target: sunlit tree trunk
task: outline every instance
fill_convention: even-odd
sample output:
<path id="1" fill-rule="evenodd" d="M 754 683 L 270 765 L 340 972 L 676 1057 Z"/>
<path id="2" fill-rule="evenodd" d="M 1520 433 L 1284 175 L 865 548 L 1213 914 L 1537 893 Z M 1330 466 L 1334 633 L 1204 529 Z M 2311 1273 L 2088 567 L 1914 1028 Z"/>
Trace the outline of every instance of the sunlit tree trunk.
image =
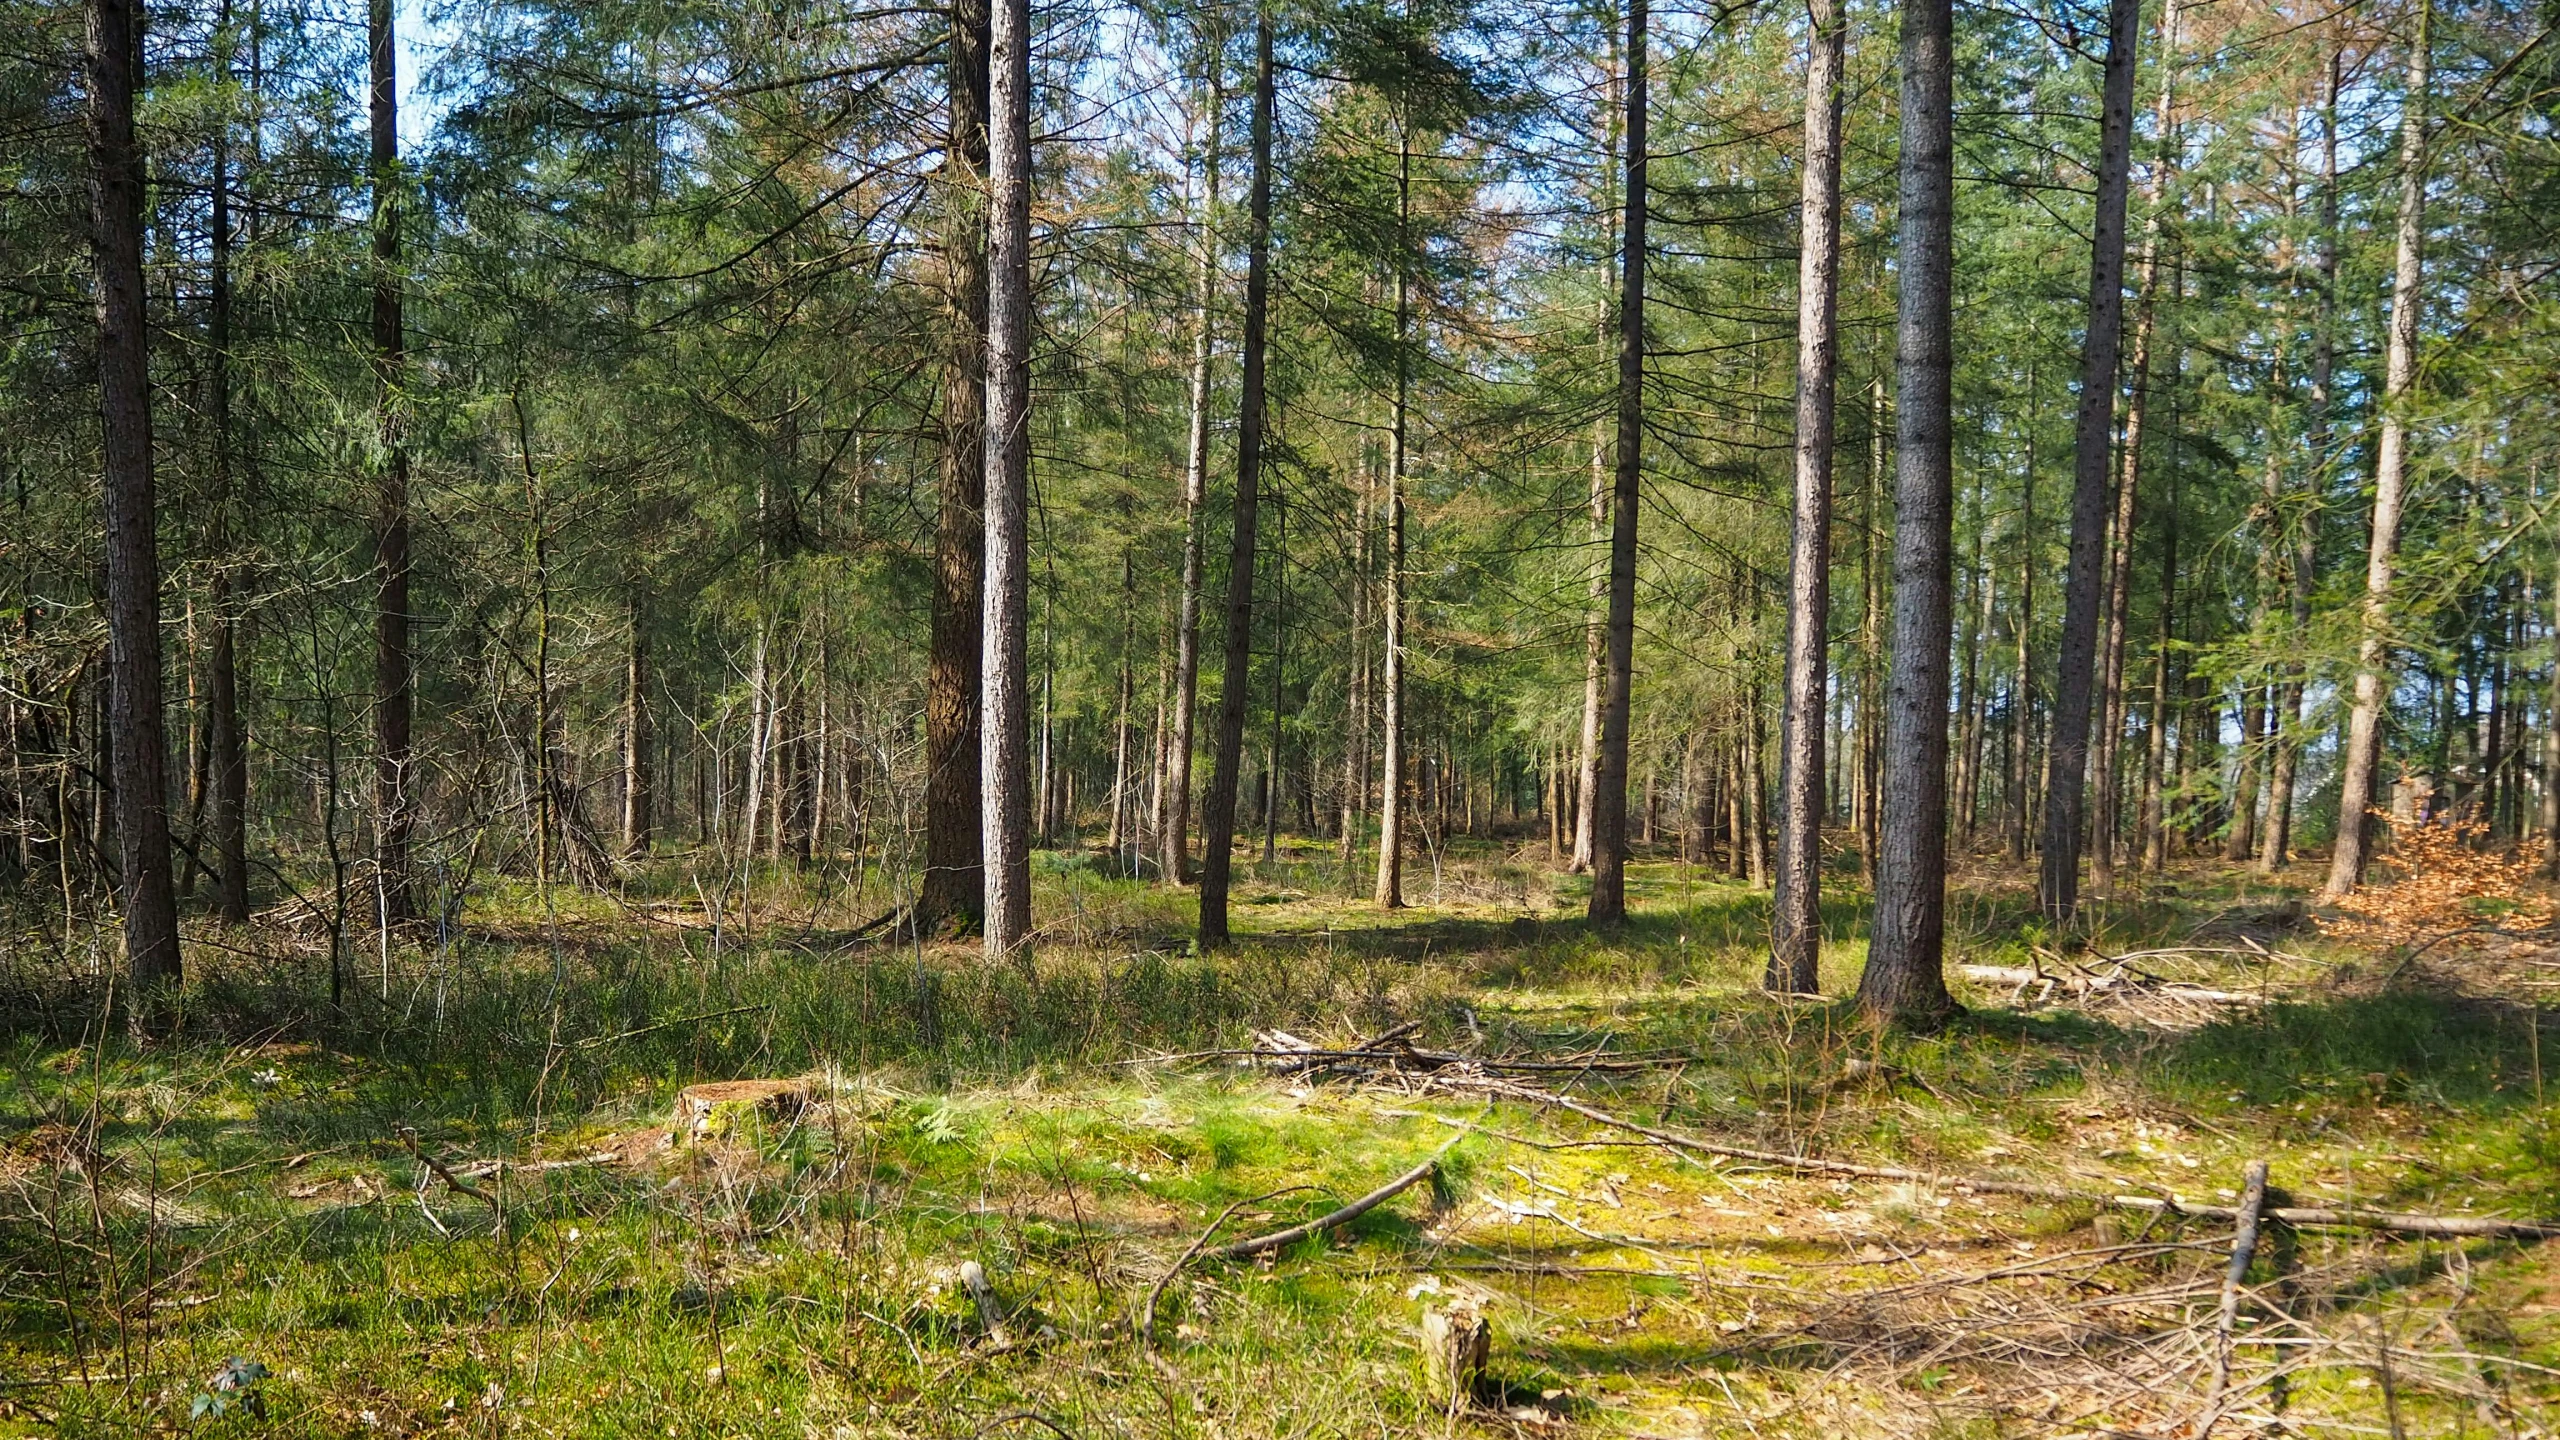
<path id="1" fill-rule="evenodd" d="M 1836 359 L 1842 39 L 1838 0 L 1811 0 L 1805 107 L 1805 164 L 1802 184 L 1793 535 L 1790 563 L 1771 953 L 1763 983 L 1772 992 L 1810 994 L 1819 991 L 1820 885 L 1830 548 Z"/>
<path id="2" fill-rule="evenodd" d="M 987 291 L 987 204 L 990 0 L 952 0 L 944 164 L 940 190 L 945 352 L 943 356 L 934 582 L 926 689 L 924 864 L 912 921 L 917 933 L 939 928 L 967 931 L 980 925 L 985 905 L 981 826 L 980 721 L 983 601 Z"/>
<path id="3" fill-rule="evenodd" d="M 2388 620 L 2406 486 L 2407 408 L 2414 381 L 2420 317 L 2432 0 L 2419 0 L 2400 126 L 2399 197 L 2392 307 L 2388 330 L 2366 581 L 2352 702 L 2341 763 L 2341 803 L 2338 834 L 2323 895 L 2336 898 L 2360 886 L 2367 857 L 2369 818 L 2379 776 L 2383 713 L 2390 689 Z"/>
<path id="4" fill-rule="evenodd" d="M 1398 908 L 1404 904 L 1401 885 L 1405 807 L 1405 657 L 1404 653 L 1405 485 L 1407 480 L 1410 367 L 1407 351 L 1410 301 L 1403 237 L 1409 202 L 1410 150 L 1400 147 L 1398 269 L 1394 283 L 1397 368 L 1384 499 L 1386 540 L 1382 569 L 1381 766 L 1378 858 L 1372 900 L 1384 908 Z"/>
<path id="5" fill-rule="evenodd" d="M 2049 919 L 2068 920 L 2077 906 L 2092 699 L 2106 553 L 2118 351 L 2122 325 L 2124 233 L 2139 0 L 2112 0 L 2102 91 L 2102 120 L 2086 326 L 2076 424 L 2070 537 L 2052 725 L 2046 756 L 2045 807 L 2039 893 L 2041 911 Z"/>
<path id="6" fill-rule="evenodd" d="M 1898 313 L 1898 424 L 1894 554 L 1894 630 L 1880 812 L 1881 832 L 1869 955 L 1857 995 L 1860 1009 L 1877 1020 L 1930 1024 L 1957 1008 L 1943 985 L 1943 947 L 1952 525 L 1951 384 L 1953 14 L 1948 0 L 1914 0 L 1903 8 L 1899 222 L 1901 231 Z"/>
<path id="7" fill-rule="evenodd" d="M 1031 22 L 1028 0 L 994 0 L 990 51 L 988 297 L 982 663 L 980 679 L 982 860 L 985 874 L 985 952 L 991 960 L 1025 960 L 1031 924 L 1028 705 L 1029 358 L 1032 336 L 1029 257 L 1031 176 Z"/>
<path id="8" fill-rule="evenodd" d="M 1218 253 L 1215 211 L 1219 196 L 1224 67 L 1222 36 L 1212 31 L 1207 44 L 1208 99 L 1204 107 L 1203 188 L 1194 222 L 1196 257 L 1193 342 L 1189 386 L 1190 409 L 1184 484 L 1185 539 L 1176 639 L 1175 692 L 1165 780 L 1165 820 L 1159 835 L 1161 873 L 1168 884 L 1185 884 L 1191 880 L 1188 840 L 1190 819 L 1206 518 L 1206 490 L 1211 428 L 1209 410 Z"/>
<path id="9" fill-rule="evenodd" d="M 238 682 L 239 578 L 236 545 L 239 500 L 234 482 L 236 440 L 232 409 L 231 368 L 234 324 L 233 251 L 229 120 L 217 121 L 212 156 L 207 404 L 212 435 L 214 570 L 210 588 L 211 630 L 206 669 L 206 741 L 215 908 L 223 918 L 237 924 L 249 919 L 246 850 L 247 767 Z M 224 80 L 230 76 L 230 5 L 226 0 L 219 16 L 217 46 Z"/>

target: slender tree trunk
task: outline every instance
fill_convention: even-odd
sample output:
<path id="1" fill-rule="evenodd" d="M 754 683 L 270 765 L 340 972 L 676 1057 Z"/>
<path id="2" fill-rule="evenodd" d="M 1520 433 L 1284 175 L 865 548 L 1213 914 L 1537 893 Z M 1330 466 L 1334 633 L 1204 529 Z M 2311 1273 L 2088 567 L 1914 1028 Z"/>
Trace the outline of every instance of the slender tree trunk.
<path id="1" fill-rule="evenodd" d="M 2407 408 L 2414 379 L 2420 323 L 2432 3 L 2419 0 L 2416 33 L 2410 45 L 2407 91 L 2402 103 L 2400 185 L 2392 307 L 2389 323 L 2362 624 L 2346 745 L 2342 753 L 2339 832 L 2323 894 L 2334 899 L 2361 885 L 2368 849 L 2368 812 L 2374 801 L 2380 768 L 2383 712 L 2392 683 L 2387 673 L 2389 609 L 2406 485 Z"/>
<path id="2" fill-rule="evenodd" d="M 623 790 L 621 812 L 621 845 L 626 858 L 641 859 L 648 855 L 653 837 L 654 795 L 650 771 L 651 731 L 647 699 L 649 678 L 646 619 L 643 599 L 635 586 L 627 601 L 628 650 L 626 659 L 622 735 Z"/>
<path id="3" fill-rule="evenodd" d="M 124 907 L 123 924 L 131 986 L 145 1000 L 182 978 L 171 859 L 159 623 L 157 520 L 149 397 L 148 328 L 142 258 L 145 177 L 135 117 L 141 55 L 139 7 L 130 0 L 90 0 L 86 18 L 92 241 L 96 292 L 109 646 L 109 731 Z"/>
<path id="4" fill-rule="evenodd" d="M 406 372 L 403 306 L 401 213 L 397 123 L 396 41 L 392 0 L 371 0 L 368 7 L 370 154 L 374 270 L 371 315 L 378 440 L 374 525 L 375 605 L 376 853 L 383 915 L 396 922 L 412 914 L 408 853 L 414 826 L 411 786 L 414 671 L 410 634 L 410 527 L 407 456 L 398 407 Z"/>
<path id="5" fill-rule="evenodd" d="M 2012 860 L 2023 862 L 2029 854 L 2033 694 L 2031 660 L 2034 584 L 2033 531 L 2034 469 L 2031 438 L 2029 463 L 2022 484 L 2023 501 L 2020 519 L 2020 579 L 2016 612 L 2013 617 L 2014 665 L 2010 691 L 2010 727 L 2008 737 L 2008 792 L 2005 806 L 2008 844 Z"/>
<path id="6" fill-rule="evenodd" d="M 2160 625 L 2152 680 L 2139 832 L 2143 869 L 2156 875 L 2166 867 L 2167 831 L 2164 793 L 2170 713 L 2170 651 L 2176 632 L 2178 553 L 2181 526 L 2175 503 L 2177 489 L 2174 469 L 2170 475 L 2172 502 L 2166 513 L 2160 581 Z"/>
<path id="7" fill-rule="evenodd" d="M 1266 769 L 1272 778 L 1264 814 L 1263 859 L 1266 865 L 1277 863 L 1277 825 L 1283 802 L 1283 766 L 1286 645 L 1288 616 L 1287 563 L 1287 511 L 1282 493 L 1275 489 L 1273 503 L 1275 524 L 1273 644 L 1270 727 Z"/>
<path id="8" fill-rule="evenodd" d="M 1031 158 L 1031 23 L 1028 0 L 995 0 L 990 39 L 988 301 L 982 660 L 980 677 L 982 858 L 985 888 L 985 951 L 990 960 L 1026 960 L 1031 923 L 1028 698 L 1029 360 L 1032 336 L 1029 270 Z"/>
<path id="9" fill-rule="evenodd" d="M 988 291 L 987 212 L 990 0 L 952 0 L 941 238 L 947 350 L 943 358 L 934 584 L 927 680 L 924 868 L 911 922 L 917 934 L 937 928 L 965 932 L 981 925 L 986 900 L 982 857 L 980 688 L 982 652 Z"/>
<path id="10" fill-rule="evenodd" d="M 1885 409 L 1882 377 L 1872 377 L 1869 390 L 1870 429 L 1863 511 L 1860 530 L 1862 606 L 1860 622 L 1853 816 L 1858 837 L 1861 874 L 1872 884 L 1880 842 L 1879 820 L 1882 750 L 1881 699 L 1886 665 L 1881 638 L 1881 618 L 1885 603 L 1882 569 L 1878 563 L 1881 552 Z"/>
<path id="11" fill-rule="evenodd" d="M 1219 197 L 1224 67 L 1223 35 L 1211 30 L 1206 64 L 1209 84 L 1203 157 L 1204 186 L 1194 227 L 1197 253 L 1193 346 L 1189 390 L 1190 411 L 1184 486 L 1185 539 L 1177 629 L 1175 694 L 1166 781 L 1168 817 L 1159 837 L 1162 872 L 1167 884 L 1184 885 L 1192 879 L 1188 847 L 1203 584 L 1207 478 L 1211 432 L 1209 409 L 1218 254 L 1215 210 Z"/>
<path id="12" fill-rule="evenodd" d="M 1965 652 L 1963 683 L 1966 697 L 1963 707 L 1960 767 L 1962 778 L 1956 798 L 1959 832 L 1969 850 L 1977 827 L 1983 779 L 1987 703 L 1985 679 L 1981 661 L 1994 633 L 1995 572 L 1983 556 L 1984 538 L 1977 528 L 1975 572 L 1978 606 L 1971 637 Z"/>
<path id="13" fill-rule="evenodd" d="M 1232 514 L 1227 616 L 1217 740 L 1204 817 L 1204 849 L 1197 939 L 1202 948 L 1221 946 L 1229 940 L 1229 890 L 1244 728 L 1248 706 L 1257 518 L 1266 420 L 1265 376 L 1275 95 L 1272 21 L 1267 8 L 1257 9 L 1246 298 L 1243 321 L 1237 475 Z"/>
<path id="14" fill-rule="evenodd" d="M 1368 764 L 1369 703 L 1368 616 L 1370 592 L 1371 525 L 1370 518 L 1371 463 L 1364 453 L 1353 500 L 1352 574 L 1350 578 L 1351 653 L 1340 814 L 1339 860 L 1347 868 L 1354 863 L 1359 851 L 1359 832 L 1365 819 Z"/>
<path id="15" fill-rule="evenodd" d="M 2223 858 L 2234 863 L 2248 859 L 2254 849 L 2256 811 L 2261 773 L 2259 762 L 2267 711 L 2262 690 L 2257 685 L 2244 685 L 2240 715 L 2240 743 Z"/>
<path id="16" fill-rule="evenodd" d="M 2164 197 L 2179 160 L 2174 95 L 2181 12 L 2180 0 L 2165 0 L 2161 22 L 2161 80 L 2154 111 L 2158 148 L 2146 185 L 2144 233 L 2137 268 L 2135 314 L 2129 360 L 2121 447 L 2114 491 L 2114 518 L 2109 533 L 2106 620 L 2100 674 L 2100 715 L 2096 740 L 2096 789 L 2092 826 L 2092 885 L 2101 889 L 2112 886 L 2120 821 L 2122 774 L 2118 756 L 2129 714 L 2124 679 L 2132 566 L 2151 349 L 2155 322 Z"/>
<path id="17" fill-rule="evenodd" d="M 1131 793 L 1133 777 L 1133 728 L 1134 680 L 1133 659 L 1136 600 L 1133 556 L 1123 549 L 1121 604 L 1123 623 L 1119 657 L 1113 733 L 1113 765 L 1107 843 L 1117 865 L 1125 845 L 1132 842 L 1135 816 Z"/>
<path id="18" fill-rule="evenodd" d="M 1880 812 L 1883 821 L 1869 956 L 1858 993 L 1859 1008 L 1875 1019 L 1929 1024 L 1957 1009 L 1942 980 L 1952 505 L 1951 425 L 1952 119 L 1952 15 L 1948 0 L 1913 0 L 1903 9 L 1900 186 L 1901 267 L 1898 306 L 1898 424 L 1894 562 L 1895 625 Z"/>
<path id="19" fill-rule="evenodd" d="M 1829 610 L 1828 582 L 1836 359 L 1842 39 L 1838 0 L 1809 0 L 1810 32 L 1805 104 L 1805 166 L 1802 184 L 1794 502 L 1771 950 L 1763 985 L 1773 992 L 1811 994 L 1819 990 L 1821 823 Z"/>
<path id="20" fill-rule="evenodd" d="M 1627 11 L 1623 206 L 1615 484 L 1612 500 L 1607 649 L 1598 771 L 1590 818 L 1594 839 L 1589 921 L 1612 926 L 1625 919 L 1624 870 L 1627 856 L 1626 793 L 1633 656 L 1638 517 L 1641 505 L 1647 207 L 1647 0 L 1629 0 Z"/>
<path id="21" fill-rule="evenodd" d="M 1379 852 L 1372 898 L 1376 904 L 1390 909 L 1403 906 L 1401 879 L 1405 808 L 1405 703 L 1403 623 L 1406 547 L 1404 495 L 1408 458 L 1409 368 L 1404 349 L 1409 319 L 1409 290 L 1400 249 L 1395 289 L 1398 372 L 1390 430 L 1390 450 L 1385 492 L 1386 532 L 1381 609 L 1383 623 L 1381 693 L 1382 718 Z M 1409 154 L 1400 157 L 1400 228 L 1409 175 Z"/>
<path id="22" fill-rule="evenodd" d="M 2047 751 L 2045 819 L 2041 857 L 2040 908 L 2048 919 L 2069 920 L 2077 905 L 2092 698 L 2109 518 L 2111 447 L 2123 297 L 2124 227 L 2139 0 L 2111 0 L 2109 41 L 2102 88 L 2102 129 L 2087 318 L 2075 439 L 2072 516 L 2051 736 Z"/>
<path id="23" fill-rule="evenodd" d="M 2290 594 L 2293 635 L 2307 642 L 2317 577 L 2318 509 L 2331 456 L 2330 390 L 2334 369 L 2338 207 L 2337 102 L 2342 58 L 2335 46 L 2328 55 L 2321 84 L 2322 127 L 2320 219 L 2314 265 L 2317 310 L 2313 331 L 2302 512 L 2292 517 L 2293 539 Z M 2269 817 L 2261 853 L 2261 868 L 2272 871 L 2289 863 L 2306 668 L 2298 662 L 2288 665 L 2279 706 L 2279 737 L 2275 756 Z"/>
<path id="24" fill-rule="evenodd" d="M 1595 565 L 1589 577 L 1585 625 L 1585 682 L 1582 712 L 1575 834 L 1570 873 L 1586 873 L 1592 865 L 1593 834 L 1590 820 L 1598 784 L 1598 755 L 1606 661 L 1606 568 Z M 1609 500 L 1611 475 L 1603 423 L 1595 420 L 1588 505 L 1593 541 L 1604 545 L 1609 537 Z"/>
<path id="25" fill-rule="evenodd" d="M 213 439 L 215 568 L 211 586 L 211 635 L 206 670 L 206 735 L 216 911 L 226 920 L 239 925 L 249 920 L 246 849 L 247 768 L 238 683 L 239 592 L 235 546 L 238 501 L 233 476 L 235 446 L 230 377 L 233 324 L 231 180 L 228 120 L 215 131 L 210 226 L 209 364 L 208 401 Z M 226 0 L 220 14 L 222 70 L 228 78 L 230 6 Z"/>
<path id="26" fill-rule="evenodd" d="M 2560 874 L 2560 663 L 2555 663 L 2552 670 L 2543 728 L 2542 781 L 2539 821 L 2545 844 L 2544 868 L 2547 875 Z M 2553 608 L 2551 634 L 2560 638 L 2560 567 L 2555 567 L 2551 595 Z"/>

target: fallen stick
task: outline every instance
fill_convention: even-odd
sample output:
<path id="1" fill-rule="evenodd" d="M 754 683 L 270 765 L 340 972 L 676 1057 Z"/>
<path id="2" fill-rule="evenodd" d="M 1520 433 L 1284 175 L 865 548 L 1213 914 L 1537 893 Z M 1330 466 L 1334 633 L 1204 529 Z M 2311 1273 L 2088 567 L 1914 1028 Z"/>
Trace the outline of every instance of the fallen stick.
<path id="1" fill-rule="evenodd" d="M 1251 1197 L 1233 1202 L 1198 1236 L 1152 1286 L 1144 1303 L 1137 1333 L 1142 1349 L 1151 1349 L 1154 1335 L 1154 1317 L 1157 1304 L 1165 1288 L 1176 1275 L 1196 1258 L 1207 1243 L 1237 1212 L 1245 1207 L 1311 1187 L 1292 1186 L 1256 1197 Z"/>
<path id="2" fill-rule="evenodd" d="M 1377 1189 L 1324 1216 L 1271 1234 L 1255 1237 L 1209 1252 L 1207 1258 L 1226 1260 L 1242 1259 L 1277 1249 L 1314 1234 L 1348 1224 L 1431 1175 L 1438 1167 L 1442 1158 L 1463 1136 L 1453 1137 L 1421 1163 Z"/>
<path id="3" fill-rule="evenodd" d="M 1503 1060 L 1405 1048 L 1378 1049 L 1302 1050 L 1270 1048 L 1229 1048 L 1142 1057 L 1118 1063 L 1126 1065 L 1168 1064 L 1201 1059 L 1258 1059 L 1290 1062 L 1283 1069 L 1305 1070 L 1366 1061 L 1384 1062 L 1428 1071 L 1464 1066 L 1486 1070 L 1528 1073 L 1611 1073 L 1644 1071 L 1692 1062 L 1684 1056 L 1653 1059 L 1594 1059 L 1574 1061 Z"/>
<path id="4" fill-rule="evenodd" d="M 2242 1287 L 2258 1245 L 2260 1213 L 2267 1191 L 2269 1165 L 2263 1158 L 2249 1162 L 2228 1266 L 2222 1288 L 2216 1330 L 2216 1350 L 2212 1382 L 2202 1419 L 2195 1432 L 2199 1440 L 2206 1440 L 2221 1415 L 2230 1380 L 2232 1341 Z"/>
<path id="5" fill-rule="evenodd" d="M 494 1214 L 499 1208 L 499 1202 L 491 1195 L 456 1175 L 453 1170 L 424 1150 L 419 1143 L 415 1130 L 405 1126 L 399 1131 L 403 1142 L 413 1157 L 444 1181 L 454 1192 L 470 1197 L 490 1206 Z"/>
<path id="6" fill-rule="evenodd" d="M 1600 1124 L 1642 1136 L 1670 1149 L 1743 1160 L 1798 1171 L 1886 1180 L 2147 1213 L 2237 1221 L 2239 1207 L 2188 1202 L 2175 1196 L 2108 1195 L 2034 1183 L 1947 1175 L 1892 1166 L 1874 1166 L 1718 1144 L 1626 1120 L 1552 1091 L 1487 1077 L 1440 1080 L 1443 1085 L 1529 1101 L 1567 1110 Z M 2495 1217 L 2436 1216 L 2327 1207 L 2279 1207 L 2263 1209 L 2260 1217 L 2295 1226 L 2330 1226 L 2444 1238 L 2499 1238 L 2529 1240 L 2560 1238 L 2560 1221 L 2517 1220 Z"/>
<path id="7" fill-rule="evenodd" d="M 2218 990 L 2176 982 L 2151 982 L 2120 976 L 2093 976 L 2050 973 L 2026 967 L 1965 964 L 1957 967 L 1959 975 L 1983 983 L 2019 987 L 2045 983 L 2076 994 L 2092 995 L 2125 992 L 2220 1003 L 2257 1004 L 2265 998 L 2255 993 Z"/>

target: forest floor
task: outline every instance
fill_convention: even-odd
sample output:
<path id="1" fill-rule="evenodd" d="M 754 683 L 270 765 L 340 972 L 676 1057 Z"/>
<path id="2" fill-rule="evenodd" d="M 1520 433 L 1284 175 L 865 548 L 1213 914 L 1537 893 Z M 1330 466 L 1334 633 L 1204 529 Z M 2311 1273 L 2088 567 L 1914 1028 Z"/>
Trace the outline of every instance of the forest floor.
<path id="1" fill-rule="evenodd" d="M 2293 1204 L 2560 1218 L 2560 1143 L 2543 1102 L 2541 986 L 2560 978 L 2551 934 L 2433 936 L 2443 920 L 2520 929 L 2513 905 L 2414 893 L 2345 936 L 2302 916 L 2298 891 L 2202 860 L 2097 901 L 2071 937 L 2036 925 L 2024 868 L 1979 860 L 1958 878 L 1950 961 L 2120 979 L 2090 988 L 1959 978 L 1968 1015 L 1936 1036 L 1876 1035 L 1840 1006 L 1762 996 L 1766 896 L 1676 861 L 1637 866 L 1628 927 L 1587 934 L 1574 881 L 1487 851 L 1419 868 L 1410 910 L 1375 911 L 1314 842 L 1242 885 L 1238 947 L 1204 959 L 1186 949 L 1190 898 L 1043 854 L 1040 955 L 1029 973 L 987 967 L 972 948 L 853 940 L 842 888 L 777 875 L 757 908 L 710 901 L 682 861 L 662 861 L 620 897 L 497 888 L 445 932 L 351 955 L 342 998 L 324 1004 L 326 939 L 286 913 L 199 947 L 182 1038 L 139 1049 L 96 1020 L 60 931 L 15 934 L 0 1153 L 0 1432 L 61 1435 L 890 1436 L 1751 1435 L 2542 1435 L 2560 1432 L 2560 1246 L 2273 1226 L 2217 1340 L 2231 1221 L 1981 1191 L 1961 1178 L 2029 1181 L 2082 1194 L 2231 1204 L 2256 1158 Z M 1424 1313 L 1483 1313 L 1492 1331 L 1485 1379 L 1455 1408 L 1421 1364 Z M 1325 1213 L 1438 1156 L 1436 1171 L 1357 1220 L 1251 1260 L 1193 1254 Z M 1550 1099 L 1714 1145 L 1929 1172 L 1893 1180 L 1670 1149 Z M 1831 884 L 1825 990 L 1854 988 L 1865 898 L 1844 875 Z M 684 1086 L 761 1077 L 796 1081 L 797 1103 L 684 1110 Z M 1209 1052 L 1304 1043 L 1366 1053 L 1326 1065 Z"/>

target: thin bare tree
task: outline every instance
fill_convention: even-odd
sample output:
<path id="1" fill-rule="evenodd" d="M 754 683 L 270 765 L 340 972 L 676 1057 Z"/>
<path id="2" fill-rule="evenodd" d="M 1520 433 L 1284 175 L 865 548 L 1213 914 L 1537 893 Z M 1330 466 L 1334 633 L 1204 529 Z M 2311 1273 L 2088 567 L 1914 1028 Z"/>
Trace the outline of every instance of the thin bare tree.
<path id="1" fill-rule="evenodd" d="M 1182 884 L 1190 881 L 1189 837 L 1205 541 L 1207 475 L 1211 427 L 1209 413 L 1218 254 L 1215 209 L 1219 197 L 1224 67 L 1223 32 L 1206 26 L 1202 37 L 1208 89 L 1202 115 L 1205 132 L 1201 142 L 1203 182 L 1193 221 L 1196 256 L 1193 345 L 1189 383 L 1190 410 L 1184 485 L 1185 532 L 1176 636 L 1175 690 L 1164 782 L 1165 821 L 1159 839 L 1161 874 L 1167 884 Z"/>
<path id="2" fill-rule="evenodd" d="M 1646 220 L 1647 212 L 1647 0 L 1630 0 L 1626 14 L 1623 211 L 1618 363 L 1616 467 L 1612 501 L 1606 660 L 1597 780 L 1589 809 L 1594 842 L 1588 918 L 1593 924 L 1613 925 L 1625 919 L 1624 871 L 1627 858 L 1626 799 L 1633 650 L 1637 542 L 1642 466 Z"/>
<path id="3" fill-rule="evenodd" d="M 1029 357 L 1032 339 L 1030 283 L 1031 107 L 1030 0 L 996 0 L 992 16 L 990 59 L 987 371 L 985 420 L 984 597 L 980 703 L 981 827 L 985 891 L 984 946 L 990 960 L 1022 959 L 1031 929 L 1030 869 L 1031 819 L 1028 732 Z"/>

